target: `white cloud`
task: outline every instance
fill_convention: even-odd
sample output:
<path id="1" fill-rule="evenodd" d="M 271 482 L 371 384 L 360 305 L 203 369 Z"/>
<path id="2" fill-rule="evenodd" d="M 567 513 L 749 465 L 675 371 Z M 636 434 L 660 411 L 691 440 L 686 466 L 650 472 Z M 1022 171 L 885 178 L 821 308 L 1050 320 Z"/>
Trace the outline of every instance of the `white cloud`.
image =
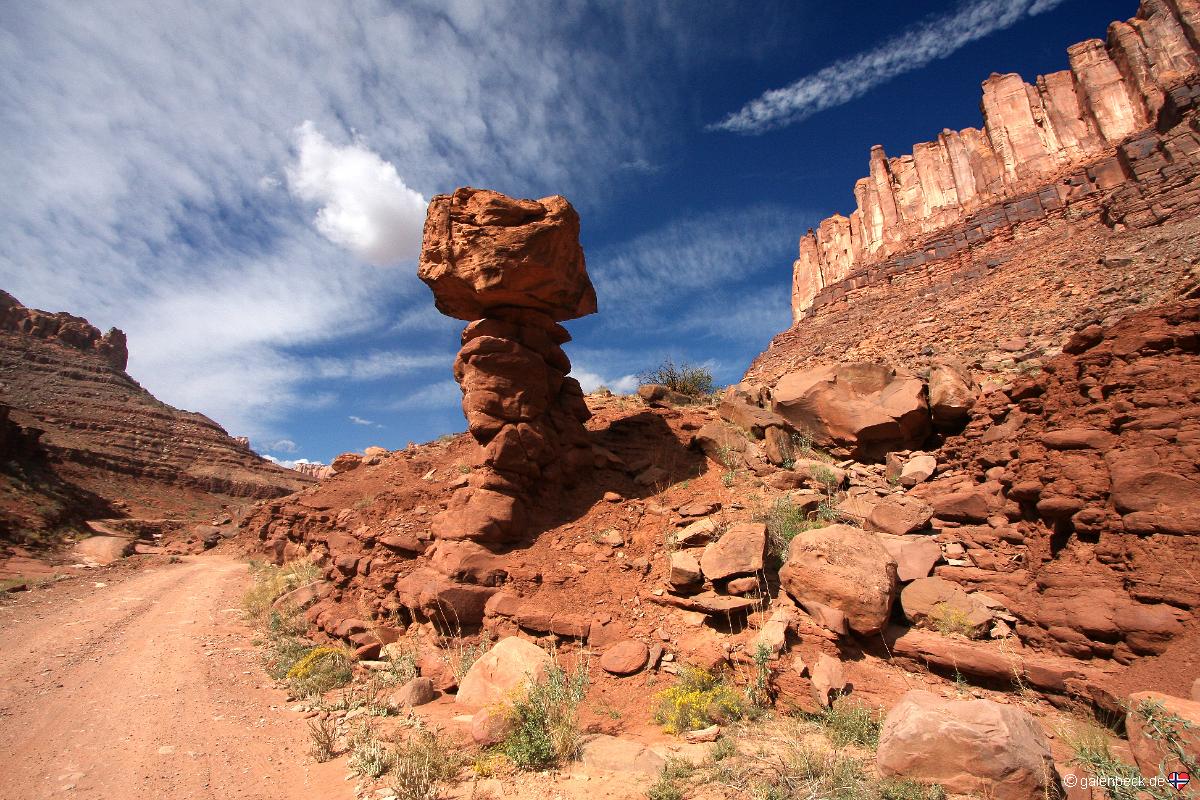
<path id="1" fill-rule="evenodd" d="M 289 439 L 281 439 L 267 444 L 265 449 L 272 451 L 286 453 L 293 453 L 297 452 L 298 448 L 297 444 L 293 441 Z"/>
<path id="2" fill-rule="evenodd" d="M 610 378 L 605 378 L 600 374 L 576 367 L 572 369 L 570 375 L 578 380 L 584 392 L 589 393 L 602 386 L 606 387 L 615 394 L 630 394 L 636 391 L 639 384 L 637 375 L 631 374 Z"/>
<path id="3" fill-rule="evenodd" d="M 930 19 L 910 28 L 876 48 L 836 62 L 783 88 L 768 91 L 709 128 L 753 134 L 800 121 L 823 110 L 847 103 L 865 94 L 875 87 L 896 77 L 948 56 L 972 42 L 1009 27 L 1026 18 L 1055 8 L 1065 0 L 969 0 L 954 13 Z"/>
<path id="4" fill-rule="evenodd" d="M 287 469 L 294 469 L 303 464 L 315 464 L 324 466 L 323 462 L 313 461 L 305 458 L 295 459 L 280 459 L 269 454 L 264 454 L 263 458 Z"/>
<path id="5" fill-rule="evenodd" d="M 370 420 L 354 415 L 350 415 L 348 418 L 353 424 L 363 426 L 371 426 L 377 424 Z"/>
<path id="6" fill-rule="evenodd" d="M 289 188 L 301 200 L 323 204 L 313 221 L 320 232 L 335 243 L 344 246 L 361 259 L 375 265 L 389 265 L 415 258 L 419 252 L 427 200 L 405 184 L 392 164 L 385 161 L 359 141 L 344 147 L 333 146 L 310 121 L 306 121 L 296 129 L 297 161 L 286 170 Z"/>

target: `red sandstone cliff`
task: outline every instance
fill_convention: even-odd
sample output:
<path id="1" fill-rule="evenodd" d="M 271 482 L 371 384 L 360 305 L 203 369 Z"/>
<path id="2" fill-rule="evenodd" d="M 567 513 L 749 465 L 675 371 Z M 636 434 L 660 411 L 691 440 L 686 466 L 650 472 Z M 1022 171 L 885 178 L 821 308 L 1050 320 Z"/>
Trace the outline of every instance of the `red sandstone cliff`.
<path id="1" fill-rule="evenodd" d="M 313 483 L 310 477 L 266 462 L 204 415 L 179 410 L 157 400 L 124 372 L 127 356 L 125 335 L 117 328 L 103 334 L 81 317 L 27 308 L 0 290 L 0 448 L 4 455 L 4 499 L 0 504 L 0 535 L 17 536 L 97 516 L 190 516 L 208 514 L 233 497 L 265 498 L 286 495 Z"/>
<path id="2" fill-rule="evenodd" d="M 913 154 L 889 159 L 879 145 L 871 149 L 869 176 L 854 184 L 857 207 L 848 217 L 839 214 L 827 219 L 801 239 L 793 271 L 792 318 L 799 321 L 825 291 L 897 256 L 924 249 L 937 258 L 991 237 L 997 230 L 1069 205 L 1076 200 L 1144 179 L 1135 162 L 1148 147 L 1125 149 L 1158 121 L 1169 120 L 1176 106 L 1193 104 L 1195 90 L 1177 88 L 1200 75 L 1200 0 L 1143 0 L 1135 19 L 1110 24 L 1107 42 L 1091 39 L 1068 48 L 1070 69 L 1038 77 L 1032 86 L 1015 74 L 993 75 L 983 82 L 983 128 L 943 132 L 936 141 L 915 144 Z M 907 268 L 911 263 L 888 264 L 888 268 Z"/>

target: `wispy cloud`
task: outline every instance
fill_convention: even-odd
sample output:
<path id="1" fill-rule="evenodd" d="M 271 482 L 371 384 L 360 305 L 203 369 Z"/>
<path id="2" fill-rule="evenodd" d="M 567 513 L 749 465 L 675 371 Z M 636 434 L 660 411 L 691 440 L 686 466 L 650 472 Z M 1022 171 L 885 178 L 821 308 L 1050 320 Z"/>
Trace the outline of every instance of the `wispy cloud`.
<path id="1" fill-rule="evenodd" d="M 348 418 L 353 424 L 363 426 L 371 426 L 377 424 L 370 420 L 354 415 L 350 415 Z"/>
<path id="2" fill-rule="evenodd" d="M 967 0 L 954 13 L 928 19 L 873 49 L 834 63 L 783 88 L 768 91 L 708 128 L 747 134 L 755 134 L 797 122 L 824 110 L 850 102 L 889 80 L 952 54 L 972 42 L 1012 26 L 1025 18 L 1053 9 L 1066 0 Z"/>
<path id="3" fill-rule="evenodd" d="M 578 380 L 584 392 L 589 393 L 603 386 L 617 394 L 629 394 L 635 391 L 639 384 L 637 375 L 629 374 L 607 378 L 598 373 L 584 369 L 574 368 L 570 375 Z"/>
<path id="4" fill-rule="evenodd" d="M 462 392 L 458 384 L 451 380 L 445 380 L 429 384 L 407 394 L 389 405 L 389 410 L 404 411 L 440 409 L 456 409 L 462 401 Z"/>

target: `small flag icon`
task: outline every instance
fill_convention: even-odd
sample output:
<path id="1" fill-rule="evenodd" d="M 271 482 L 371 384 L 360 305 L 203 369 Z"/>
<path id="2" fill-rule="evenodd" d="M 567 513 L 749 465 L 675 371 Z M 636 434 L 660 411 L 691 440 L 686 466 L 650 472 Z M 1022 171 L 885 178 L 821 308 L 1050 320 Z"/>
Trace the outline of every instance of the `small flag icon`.
<path id="1" fill-rule="evenodd" d="M 1189 783 L 1190 779 L 1189 773 L 1185 772 L 1172 772 L 1168 777 L 1168 782 L 1177 790 L 1181 790 Z"/>

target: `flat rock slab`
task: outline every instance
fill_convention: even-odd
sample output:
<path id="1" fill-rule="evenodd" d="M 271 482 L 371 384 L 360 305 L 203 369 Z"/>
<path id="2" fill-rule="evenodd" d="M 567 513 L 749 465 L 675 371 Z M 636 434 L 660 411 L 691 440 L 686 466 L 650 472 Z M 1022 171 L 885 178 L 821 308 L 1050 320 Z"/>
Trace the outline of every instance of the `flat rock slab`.
<path id="1" fill-rule="evenodd" d="M 726 595 L 720 595 L 710 591 L 690 596 L 682 596 L 670 594 L 665 594 L 661 596 L 649 596 L 649 600 L 659 604 L 672 606 L 690 611 L 696 611 L 708 614 L 718 614 L 749 613 L 756 605 L 757 601 L 753 599 Z"/>
<path id="2" fill-rule="evenodd" d="M 581 760 L 585 767 L 595 770 L 610 772 L 634 773 L 650 776 L 657 776 L 666 762 L 662 757 L 639 742 L 606 735 L 597 735 L 588 739 L 583 743 L 580 753 Z"/>

